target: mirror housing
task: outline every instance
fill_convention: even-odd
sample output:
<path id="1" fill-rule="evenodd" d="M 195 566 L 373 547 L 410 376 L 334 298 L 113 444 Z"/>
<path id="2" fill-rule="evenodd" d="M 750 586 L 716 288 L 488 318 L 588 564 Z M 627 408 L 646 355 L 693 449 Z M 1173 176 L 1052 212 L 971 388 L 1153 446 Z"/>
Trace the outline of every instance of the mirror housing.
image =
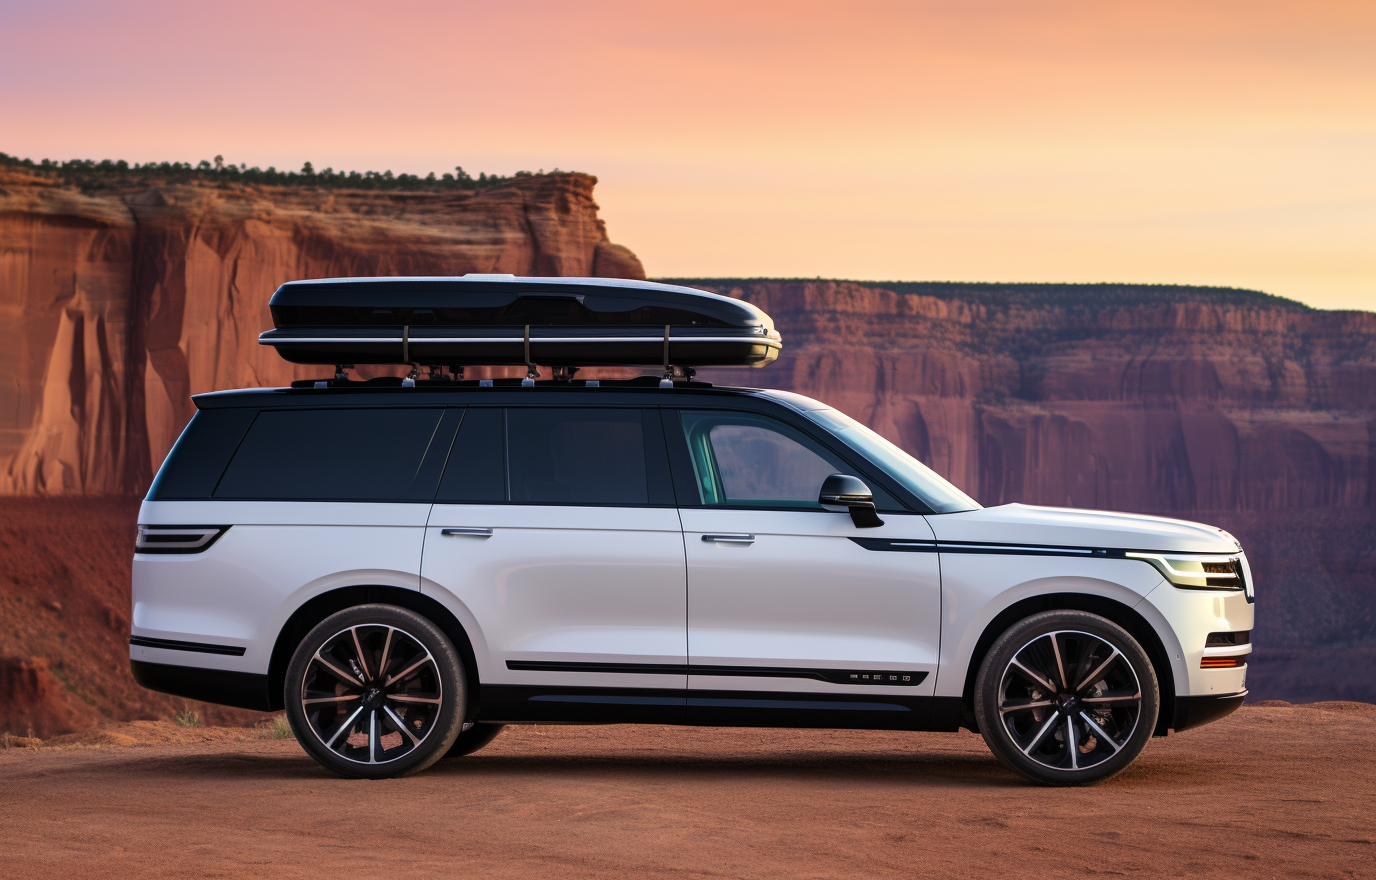
<path id="1" fill-rule="evenodd" d="M 881 526 L 885 523 L 877 514 L 871 491 L 863 481 L 853 475 L 833 474 L 825 479 L 819 494 L 819 504 L 829 510 L 848 510 L 856 528 L 869 528 Z"/>

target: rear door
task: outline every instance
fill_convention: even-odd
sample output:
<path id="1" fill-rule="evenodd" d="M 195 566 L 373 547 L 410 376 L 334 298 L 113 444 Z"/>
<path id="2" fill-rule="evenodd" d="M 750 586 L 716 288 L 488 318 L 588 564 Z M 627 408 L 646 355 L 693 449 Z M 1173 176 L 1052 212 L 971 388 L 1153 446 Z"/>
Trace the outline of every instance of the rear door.
<path id="1" fill-rule="evenodd" d="M 482 719 L 494 721 L 663 718 L 682 708 L 686 658 L 686 580 L 684 552 L 659 415 L 655 409 L 603 407 L 469 407 L 460 427 L 426 532 L 421 588 L 460 608 L 469 622 L 482 684 Z"/>

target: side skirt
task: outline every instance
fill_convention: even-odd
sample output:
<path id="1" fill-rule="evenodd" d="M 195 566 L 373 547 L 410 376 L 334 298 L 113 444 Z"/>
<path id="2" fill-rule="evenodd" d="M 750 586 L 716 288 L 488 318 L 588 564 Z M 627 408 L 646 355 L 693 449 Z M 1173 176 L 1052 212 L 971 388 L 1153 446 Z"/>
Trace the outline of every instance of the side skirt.
<path id="1" fill-rule="evenodd" d="M 960 698 L 934 697 L 661 689 L 589 688 L 497 685 L 481 685 L 476 720 L 489 723 L 634 723 L 708 726 L 953 731 L 959 728 Z"/>

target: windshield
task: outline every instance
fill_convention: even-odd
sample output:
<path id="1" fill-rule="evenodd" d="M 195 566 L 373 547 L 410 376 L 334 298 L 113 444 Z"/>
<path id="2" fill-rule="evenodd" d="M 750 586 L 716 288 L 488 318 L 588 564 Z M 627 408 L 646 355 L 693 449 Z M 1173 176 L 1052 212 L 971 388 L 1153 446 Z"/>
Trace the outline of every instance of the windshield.
<path id="1" fill-rule="evenodd" d="M 896 445 L 864 425 L 833 408 L 807 410 L 804 416 L 818 423 L 895 479 L 937 513 L 948 513 L 981 508 L 979 504 L 949 482 Z"/>

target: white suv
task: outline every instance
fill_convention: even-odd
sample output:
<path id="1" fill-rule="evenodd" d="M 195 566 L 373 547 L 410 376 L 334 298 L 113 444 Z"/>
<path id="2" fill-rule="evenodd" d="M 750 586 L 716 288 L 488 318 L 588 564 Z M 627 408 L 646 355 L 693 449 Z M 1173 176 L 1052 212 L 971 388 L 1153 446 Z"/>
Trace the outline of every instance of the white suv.
<path id="1" fill-rule="evenodd" d="M 348 776 L 395 777 L 482 747 L 507 723 L 624 723 L 979 731 L 1005 765 L 1039 782 L 1070 785 L 1103 779 L 1130 764 L 1151 737 L 1218 719 L 1243 702 L 1254 607 L 1251 574 L 1237 541 L 1217 528 L 1156 517 L 1012 505 L 986 509 L 870 429 L 822 403 L 793 394 L 667 380 L 583 381 L 566 377 L 552 381 L 382 380 L 212 393 L 194 398 L 199 410 L 167 459 L 142 507 L 134 567 L 131 662 L 136 678 L 150 689 L 258 711 L 284 709 L 302 746 L 326 767 Z"/>

